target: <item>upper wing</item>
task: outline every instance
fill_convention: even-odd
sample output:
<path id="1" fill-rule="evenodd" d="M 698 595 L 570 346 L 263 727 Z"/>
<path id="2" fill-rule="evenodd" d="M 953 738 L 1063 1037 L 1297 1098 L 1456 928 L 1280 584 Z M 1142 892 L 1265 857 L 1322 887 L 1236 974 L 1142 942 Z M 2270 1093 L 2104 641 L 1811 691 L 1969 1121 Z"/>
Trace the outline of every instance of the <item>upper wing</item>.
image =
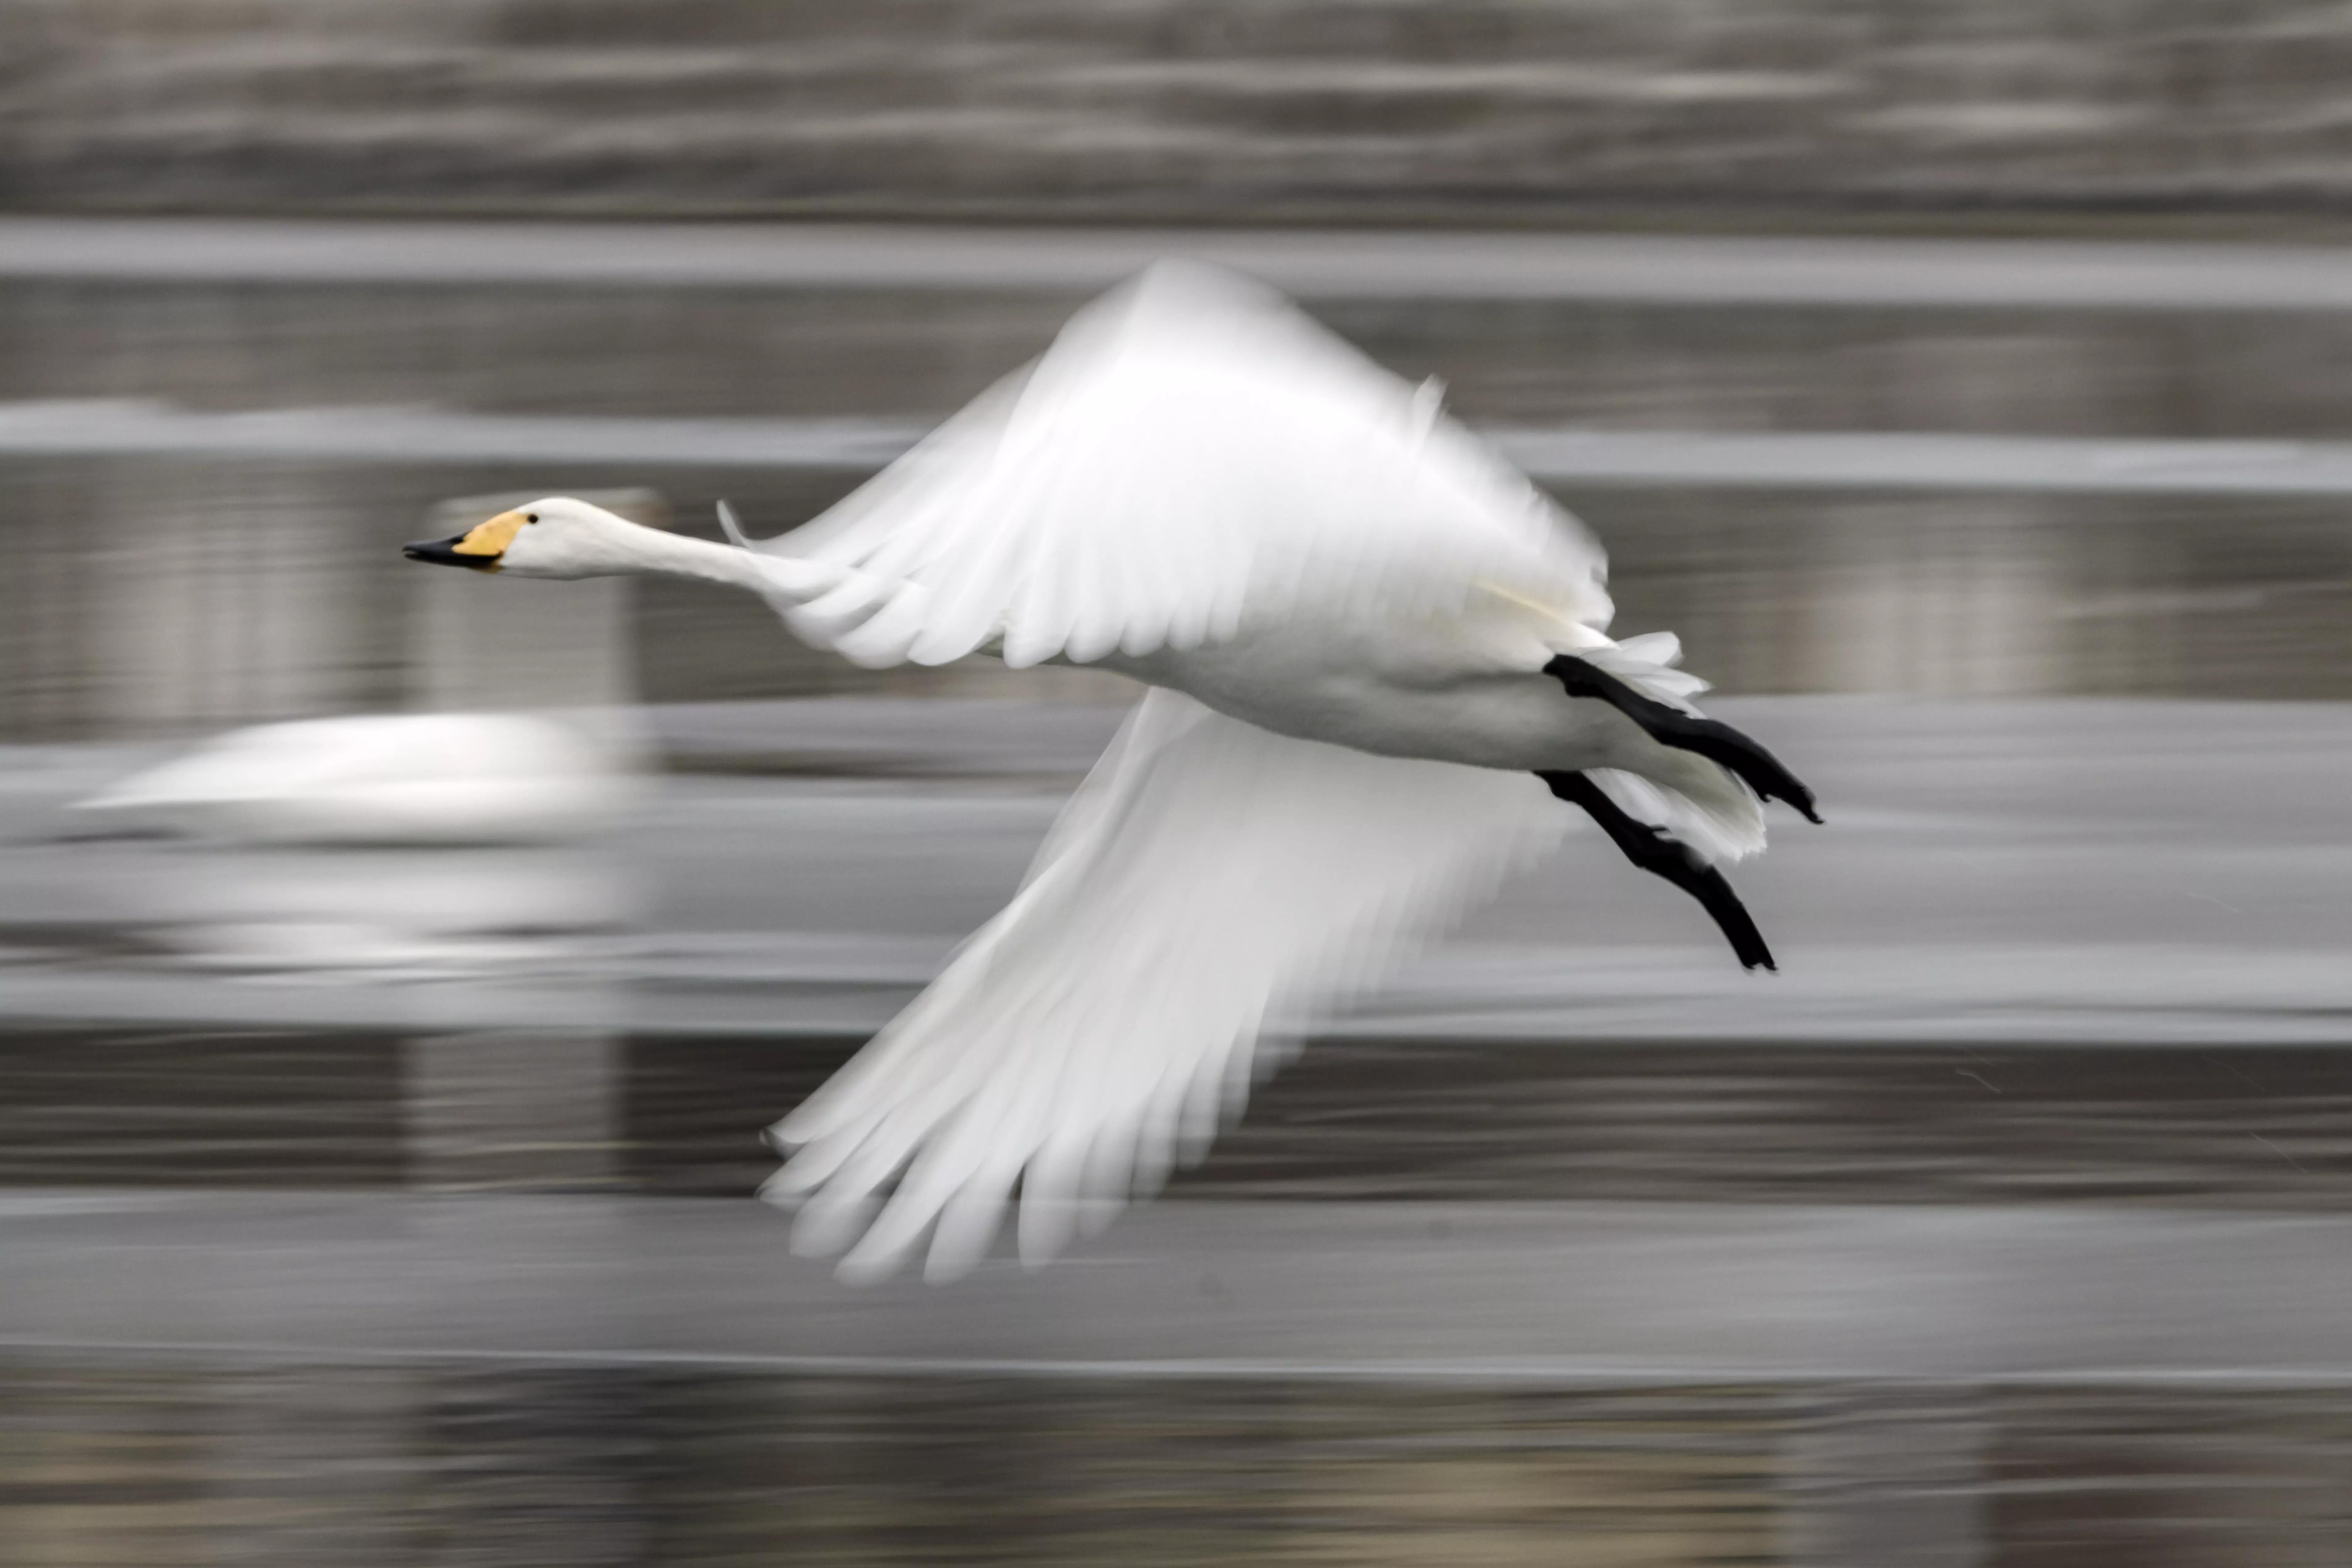
<path id="1" fill-rule="evenodd" d="M 1265 288 L 1201 266 L 1162 263 L 1078 313 L 1036 363 L 991 390 L 836 508 L 761 549 L 856 571 L 840 593 L 785 611 L 799 634 L 865 664 L 945 663 L 995 643 L 1015 668 L 1058 657 L 1084 664 L 1119 648 L 1132 657 L 1229 637 L 1251 618 L 1314 611 L 1447 610 L 1480 584 L 1598 627 L 1609 619 L 1602 552 L 1577 523 L 1489 448 L 1440 413 L 1433 387 L 1418 395 Z"/>
<path id="2" fill-rule="evenodd" d="M 926 1273 L 936 1279 L 968 1269 L 985 1251 L 1018 1182 L 1020 1252 L 1033 1264 L 1055 1253 L 1082 1218 L 1107 1219 L 1130 1194 L 1154 1191 L 1178 1156 L 1196 1156 L 1245 1097 L 1259 1032 L 1269 1013 L 1330 999 L 1375 976 L 1407 943 L 1448 923 L 1518 862 L 1554 846 L 1569 819 L 1533 776 L 1370 755 L 1265 732 L 1161 689 L 1146 697 L 1053 829 L 1013 901 L 965 944 L 940 977 L 843 1069 L 772 1131 L 793 1154 L 763 1195 L 804 1203 L 794 1245 L 827 1254 L 855 1242 L 841 1268 L 852 1279 L 891 1272 L 936 1222 Z"/>

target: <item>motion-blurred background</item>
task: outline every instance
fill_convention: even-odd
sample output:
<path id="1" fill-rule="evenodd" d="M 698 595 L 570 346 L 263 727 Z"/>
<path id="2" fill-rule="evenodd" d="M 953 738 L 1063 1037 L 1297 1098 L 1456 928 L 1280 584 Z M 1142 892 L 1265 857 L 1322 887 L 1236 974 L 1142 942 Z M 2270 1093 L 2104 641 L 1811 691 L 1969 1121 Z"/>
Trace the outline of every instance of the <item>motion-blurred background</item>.
<path id="1" fill-rule="evenodd" d="M 28 1565 L 1212 1562 L 2218 1568 L 2352 1563 L 2352 850 L 2344 784 L 2352 757 L 2352 16 L 2308 0 L 0 0 L 0 1561 Z M 1697 910 L 1583 838 L 1308 1050 L 1171 1196 L 1045 1275 L 850 1293 L 785 1253 L 755 1133 L 849 1054 L 1000 900 L 1131 692 L 1087 672 L 859 672 L 796 647 L 760 605 L 673 584 L 492 583 L 402 563 L 396 544 L 551 491 L 702 532 L 720 495 L 765 532 L 808 518 L 1045 341 L 1082 299 L 1170 252 L 1256 272 L 1404 374 L 1430 375 L 1608 542 L 1623 633 L 1669 627 L 1826 805 L 1741 880 L 1785 973 L 1742 977 Z M 442 786 L 485 807 L 421 831 L 401 788 Z M 372 722 L 199 749 L 242 726 L 350 715 Z"/>

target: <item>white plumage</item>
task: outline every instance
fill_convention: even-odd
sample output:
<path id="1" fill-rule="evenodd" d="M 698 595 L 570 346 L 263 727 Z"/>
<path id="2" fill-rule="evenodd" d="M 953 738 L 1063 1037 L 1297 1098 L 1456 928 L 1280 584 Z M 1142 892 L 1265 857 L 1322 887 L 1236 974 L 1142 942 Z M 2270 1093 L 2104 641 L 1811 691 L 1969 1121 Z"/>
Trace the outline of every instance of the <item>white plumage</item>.
<path id="1" fill-rule="evenodd" d="M 773 1199 L 810 1199 L 800 1222 L 803 1245 L 825 1252 L 865 1232 L 843 1265 L 852 1278 L 887 1272 L 936 1216 L 928 1272 L 951 1277 L 981 1256 L 1016 1180 L 1023 1184 L 1019 1249 L 1032 1262 L 1051 1257 L 1081 1222 L 1106 1220 L 1129 1194 L 1155 1191 L 1177 1158 L 1197 1158 L 1246 1095 L 1262 1026 L 1272 1014 L 1329 1002 L 1385 969 L 1397 950 L 1490 891 L 1505 872 L 1554 845 L 1570 819 L 1534 777 L 1362 752 L 1274 735 L 1167 690 L 1150 692 L 1066 810 L 1013 902 L 964 945 L 941 976 L 853 1061 L 773 1131 L 797 1154 L 765 1191 Z M 885 1185 L 912 1159 L 879 1221 L 866 1229 Z"/>
<path id="2" fill-rule="evenodd" d="M 1268 1026 L 1343 998 L 1560 837 L 1579 803 L 1641 864 L 1699 895 L 1749 964 L 1771 960 L 1715 867 L 1763 847 L 1759 786 L 1810 808 L 1811 795 L 1751 742 L 1697 715 L 1670 635 L 1611 643 L 1603 553 L 1578 523 L 1440 409 L 1436 387 L 1402 383 L 1259 286 L 1194 266 L 1162 265 L 1078 314 L 1040 362 L 999 384 L 828 514 L 759 546 L 721 510 L 734 549 L 655 533 L 558 498 L 410 552 L 418 558 L 559 577 L 656 570 L 761 592 L 803 638 L 871 666 L 997 654 L 1009 665 L 1097 664 L 1155 686 L 1070 804 L 1012 903 L 971 939 L 927 991 L 772 1134 L 792 1155 L 764 1194 L 800 1209 L 796 1245 L 843 1258 L 848 1278 L 886 1275 L 929 1239 L 927 1274 L 951 1278 L 982 1258 L 1017 1192 L 1019 1252 L 1034 1264 L 1200 1152 L 1244 1098 Z"/>
<path id="3" fill-rule="evenodd" d="M 354 715 L 262 725 L 213 738 L 190 752 L 121 781 L 80 804 L 80 809 L 137 825 L 232 842 L 295 845 L 460 845 L 535 843 L 581 837 L 610 825 L 626 805 L 632 787 L 629 760 L 617 746 L 601 742 L 589 729 L 520 713 Z"/>
<path id="4" fill-rule="evenodd" d="M 863 664 L 945 663 L 995 644 L 1010 667 L 1191 649 L 1286 615 L 1405 617 L 1459 610 L 1475 585 L 1514 595 L 1572 621 L 1605 626 L 1610 615 L 1601 549 L 1527 480 L 1408 389 L 1268 290 L 1208 268 L 1166 263 L 1077 314 L 1040 362 L 996 385 L 861 490 L 772 548 L 862 575 L 789 612 L 795 629 Z"/>

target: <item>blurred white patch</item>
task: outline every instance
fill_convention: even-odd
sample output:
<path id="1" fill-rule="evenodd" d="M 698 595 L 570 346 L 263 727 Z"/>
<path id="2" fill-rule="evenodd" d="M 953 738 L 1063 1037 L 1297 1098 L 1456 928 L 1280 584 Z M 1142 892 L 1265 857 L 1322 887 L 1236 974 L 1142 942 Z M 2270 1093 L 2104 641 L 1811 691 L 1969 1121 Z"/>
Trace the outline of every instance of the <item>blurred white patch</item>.
<path id="1" fill-rule="evenodd" d="M 173 833 L 197 841 L 142 885 L 127 920 L 192 963 L 261 975 L 420 980 L 543 969 L 580 961 L 586 939 L 619 925 L 626 904 L 619 879 L 592 843 L 617 824 L 638 791 L 635 752 L 612 727 L 510 714 L 425 714 L 350 717 L 271 725 L 233 732 L 80 802 L 79 810 L 136 828 Z"/>
<path id="2" fill-rule="evenodd" d="M 634 796 L 635 759 L 625 745 L 582 726 L 517 714 L 407 714 L 346 717 L 268 725 L 236 731 L 90 796 L 79 808 L 135 826 L 236 843 L 286 845 L 442 845 L 542 843 L 579 838 L 612 826 Z"/>

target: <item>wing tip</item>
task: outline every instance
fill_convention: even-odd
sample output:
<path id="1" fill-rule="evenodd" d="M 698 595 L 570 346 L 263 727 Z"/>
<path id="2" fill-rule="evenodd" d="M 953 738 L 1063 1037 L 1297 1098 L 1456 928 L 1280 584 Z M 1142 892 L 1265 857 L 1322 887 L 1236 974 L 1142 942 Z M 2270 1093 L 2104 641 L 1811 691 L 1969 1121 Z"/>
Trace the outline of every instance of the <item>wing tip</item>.
<path id="1" fill-rule="evenodd" d="M 730 501 L 722 497 L 714 503 L 717 515 L 722 531 L 731 543 L 740 548 L 750 549 L 754 547 L 754 542 L 749 538 Z"/>

